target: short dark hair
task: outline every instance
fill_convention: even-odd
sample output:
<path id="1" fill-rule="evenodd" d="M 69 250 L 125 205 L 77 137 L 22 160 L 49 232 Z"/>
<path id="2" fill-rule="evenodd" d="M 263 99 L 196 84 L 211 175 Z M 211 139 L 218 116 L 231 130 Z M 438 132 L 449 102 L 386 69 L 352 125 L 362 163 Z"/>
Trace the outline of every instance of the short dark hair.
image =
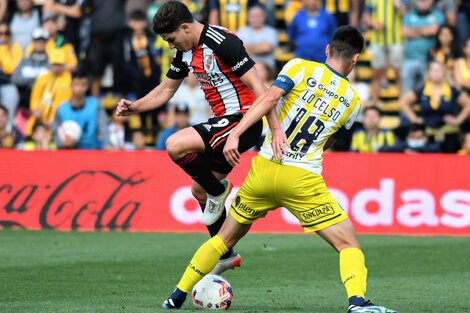
<path id="1" fill-rule="evenodd" d="M 180 25 L 184 23 L 191 23 L 194 21 L 194 17 L 186 6 L 182 3 L 178 1 L 168 1 L 162 5 L 153 18 L 153 29 L 156 34 L 166 34 L 171 33 L 177 30 Z"/>
<path id="2" fill-rule="evenodd" d="M 382 113 L 380 109 L 378 107 L 374 106 L 368 106 L 363 109 L 363 115 L 364 115 L 369 111 L 374 111 L 378 113 L 380 117 L 382 114 Z"/>
<path id="3" fill-rule="evenodd" d="M 87 79 L 89 82 L 91 79 L 91 75 L 83 69 L 79 69 L 72 73 L 72 79 Z"/>
<path id="4" fill-rule="evenodd" d="M 426 129 L 424 124 L 422 124 L 414 123 L 410 125 L 408 129 L 408 134 L 420 131 L 421 132 L 425 133 L 425 131 Z"/>
<path id="5" fill-rule="evenodd" d="M 341 26 L 336 30 L 330 43 L 330 57 L 337 57 L 345 59 L 349 59 L 355 55 L 362 52 L 364 45 L 364 38 L 362 34 L 355 28 L 351 26 Z"/>
<path id="6" fill-rule="evenodd" d="M 147 21 L 147 17 L 144 11 L 140 10 L 135 10 L 130 13 L 129 12 L 128 18 L 129 20 L 138 21 Z"/>

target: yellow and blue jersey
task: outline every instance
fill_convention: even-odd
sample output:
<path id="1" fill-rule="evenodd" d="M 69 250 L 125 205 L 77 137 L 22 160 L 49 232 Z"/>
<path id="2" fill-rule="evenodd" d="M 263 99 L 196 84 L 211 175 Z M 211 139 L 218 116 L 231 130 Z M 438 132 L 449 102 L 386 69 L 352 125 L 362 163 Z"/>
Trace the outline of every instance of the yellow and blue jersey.
<path id="1" fill-rule="evenodd" d="M 347 13 L 351 10 L 351 6 L 350 4 L 351 0 L 323 0 L 323 5 L 326 10 L 330 13 L 332 14 L 339 13 Z"/>
<path id="2" fill-rule="evenodd" d="M 280 99 L 276 109 L 281 126 L 287 137 L 289 145 L 281 164 L 296 166 L 317 174 L 321 174 L 323 148 L 328 138 L 343 128 L 350 129 L 360 112 L 360 99 L 346 78 L 326 64 L 295 58 L 286 64 L 272 85 L 282 89 L 287 93 Z M 272 134 L 269 132 L 259 154 L 265 158 L 274 160 L 271 144 Z"/>
<path id="3" fill-rule="evenodd" d="M 366 0 L 366 10 L 370 13 L 372 24 L 383 26 L 383 30 L 378 31 L 376 30 L 372 31 L 371 42 L 383 46 L 388 46 L 402 43 L 401 28 L 401 14 L 395 6 L 393 0 Z"/>

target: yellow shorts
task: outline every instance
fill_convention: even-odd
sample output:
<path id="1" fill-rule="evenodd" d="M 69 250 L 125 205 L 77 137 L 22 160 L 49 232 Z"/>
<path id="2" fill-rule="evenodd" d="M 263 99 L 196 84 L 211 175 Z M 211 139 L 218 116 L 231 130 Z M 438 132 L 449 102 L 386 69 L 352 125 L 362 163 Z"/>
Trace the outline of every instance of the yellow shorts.
<path id="1" fill-rule="evenodd" d="M 249 173 L 231 205 L 230 213 L 234 219 L 243 224 L 250 224 L 259 218 L 265 217 L 270 210 L 274 210 L 280 207 L 285 207 L 299 220 L 305 232 L 311 232 L 318 231 L 347 219 L 348 217 L 328 190 L 322 177 L 301 168 L 279 164 L 257 155 L 253 160 Z"/>

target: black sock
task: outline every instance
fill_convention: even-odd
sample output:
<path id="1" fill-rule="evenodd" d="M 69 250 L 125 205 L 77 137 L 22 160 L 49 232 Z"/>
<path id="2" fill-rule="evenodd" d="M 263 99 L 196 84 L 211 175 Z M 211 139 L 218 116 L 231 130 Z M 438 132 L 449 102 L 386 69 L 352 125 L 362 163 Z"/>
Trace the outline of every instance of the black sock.
<path id="1" fill-rule="evenodd" d="M 223 213 L 216 222 L 211 225 L 206 225 L 206 227 L 208 230 L 211 236 L 212 237 L 218 234 L 218 233 L 224 222 L 226 218 L 226 214 Z M 228 252 L 221 256 L 220 259 L 225 259 L 229 257 L 230 257 L 231 254 L 233 249 L 231 247 Z M 201 208 L 203 212 L 206 204 L 200 203 L 199 204 Z"/>
<path id="2" fill-rule="evenodd" d="M 178 288 L 175 288 L 170 297 L 173 301 L 175 306 L 179 308 L 179 306 L 180 308 L 186 299 L 187 293 L 186 293 L 182 291 Z"/>
<path id="3" fill-rule="evenodd" d="M 192 177 L 192 179 L 202 186 L 207 193 L 214 196 L 217 196 L 221 194 L 225 191 L 224 185 L 215 177 L 210 169 L 210 167 L 205 160 L 203 156 L 197 153 L 190 153 L 179 159 L 174 162 L 183 169 L 186 173 Z"/>
<path id="4" fill-rule="evenodd" d="M 363 306 L 365 303 L 365 299 L 363 297 L 357 296 L 353 296 L 349 298 L 349 303 L 350 305 Z"/>

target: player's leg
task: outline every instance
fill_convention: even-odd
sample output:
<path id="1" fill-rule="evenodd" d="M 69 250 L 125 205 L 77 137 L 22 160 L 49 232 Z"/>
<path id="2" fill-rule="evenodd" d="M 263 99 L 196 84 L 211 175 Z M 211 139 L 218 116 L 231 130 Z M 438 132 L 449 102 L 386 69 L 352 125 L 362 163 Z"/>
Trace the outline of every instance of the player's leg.
<path id="1" fill-rule="evenodd" d="M 185 299 L 187 294 L 192 288 L 205 274 L 210 272 L 217 263 L 219 258 L 237 243 L 248 231 L 252 223 L 257 219 L 266 215 L 269 210 L 277 207 L 277 203 L 273 203 L 272 199 L 275 199 L 273 185 L 275 180 L 272 175 L 276 175 L 271 169 L 265 165 L 275 164 L 259 156 L 254 158 L 250 171 L 231 205 L 230 213 L 227 218 L 218 234 L 202 245 L 193 257 L 185 272 L 173 293 L 162 305 L 162 309 L 175 309 L 181 307 Z"/>
<path id="2" fill-rule="evenodd" d="M 240 266 L 241 262 L 241 256 L 231 248 L 230 248 L 228 252 L 221 256 L 219 262 L 216 266 L 217 272 L 210 272 L 214 274 L 219 274 L 226 270 L 231 269 L 235 267 Z M 207 194 L 203 187 L 196 182 L 193 182 L 191 190 L 193 195 L 198 202 L 202 211 L 204 212 L 207 198 Z M 221 214 L 219 218 L 211 225 L 206 225 L 206 227 L 212 238 L 217 235 L 223 224 L 226 218 L 226 214 Z M 215 176 L 220 180 L 225 178 L 227 174 L 224 174 L 213 172 L 214 176 Z"/>
<path id="3" fill-rule="evenodd" d="M 204 188 L 205 191 L 211 194 L 221 194 L 226 190 L 220 182 L 212 173 L 208 158 L 203 155 L 206 150 L 206 146 L 204 141 L 200 134 L 193 128 L 189 127 L 179 131 L 169 137 L 166 143 L 167 151 L 171 159 L 187 173 L 195 181 Z"/>
<path id="4" fill-rule="evenodd" d="M 238 123 L 242 116 L 241 114 L 225 116 L 217 118 L 212 118 L 206 123 L 195 125 L 194 128 L 200 135 L 206 146 L 205 155 L 210 161 L 211 169 L 217 173 L 228 174 L 232 170 L 232 166 L 227 162 L 223 153 L 223 149 L 227 138 L 231 131 Z M 219 180 L 223 187 L 223 192 L 214 193 L 207 189 L 207 201 L 203 216 L 203 223 L 207 225 L 213 224 L 225 211 L 225 201 L 231 190 L 232 184 L 226 179 Z M 262 122 L 260 121 L 243 133 L 240 139 L 239 150 L 242 153 L 255 145 L 261 134 L 262 128 Z"/>
<path id="5" fill-rule="evenodd" d="M 230 216 L 228 216 L 220 231 L 220 234 L 213 237 L 200 246 L 192 258 L 178 284 L 176 288 L 168 299 L 163 302 L 162 309 L 179 309 L 185 301 L 187 294 L 191 291 L 195 284 L 211 271 L 215 267 L 221 256 L 229 251 L 249 230 L 251 224 L 241 224 Z"/>
<path id="6" fill-rule="evenodd" d="M 347 292 L 349 302 L 348 313 L 371 313 L 375 312 L 390 313 L 396 313 L 396 311 L 372 304 L 370 301 L 366 301 L 365 298 L 367 283 L 367 269 L 365 265 L 365 258 L 357 241 L 353 225 L 349 219 L 343 221 L 318 231 L 317 233 L 339 252 L 340 264 L 340 275 Z"/>

